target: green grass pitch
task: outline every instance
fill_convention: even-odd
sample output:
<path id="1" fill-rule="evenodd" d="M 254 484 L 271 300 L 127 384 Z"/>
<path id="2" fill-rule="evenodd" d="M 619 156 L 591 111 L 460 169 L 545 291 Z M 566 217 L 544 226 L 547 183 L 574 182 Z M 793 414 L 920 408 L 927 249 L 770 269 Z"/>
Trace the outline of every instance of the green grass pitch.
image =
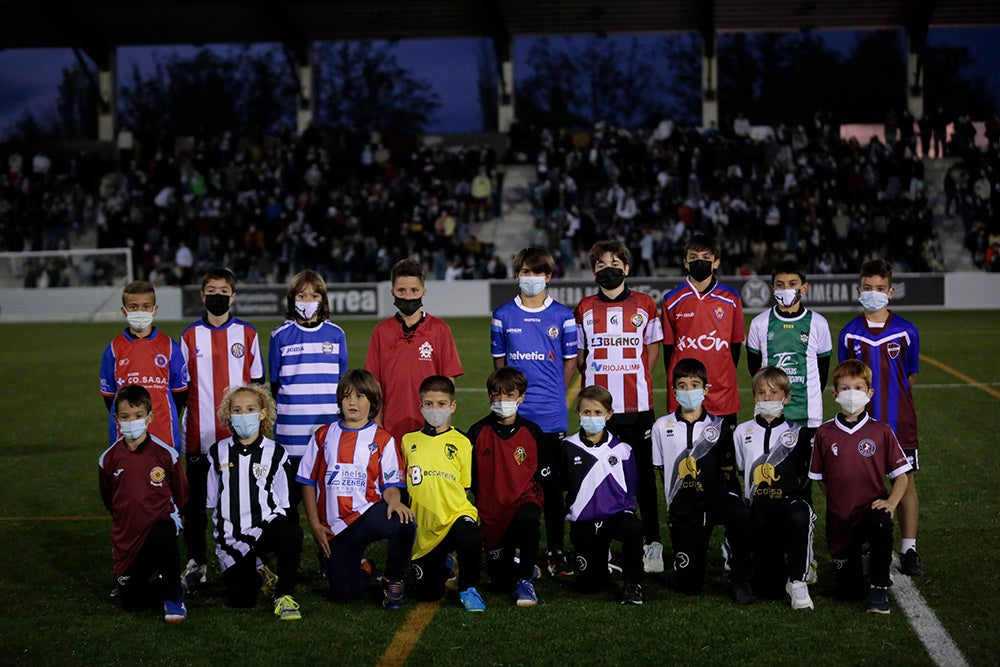
<path id="1" fill-rule="evenodd" d="M 224 607 L 217 565 L 210 555 L 210 586 L 189 598 L 189 620 L 177 627 L 164 624 L 159 613 L 126 614 L 107 596 L 112 582 L 108 521 L 97 491 L 96 459 L 105 446 L 107 413 L 98 391 L 98 365 L 103 348 L 117 332 L 117 324 L 0 325 L 3 427 L 0 431 L 0 542 L 0 664 L 62 664 L 146 662 L 172 664 L 322 662 L 339 665 L 375 664 L 415 606 L 394 614 L 380 609 L 376 590 L 363 602 L 339 607 L 323 598 L 323 581 L 308 576 L 316 562 L 307 530 L 298 598 L 304 620 L 280 624 L 263 601 L 255 610 L 237 611 Z M 646 578 L 646 606 L 621 608 L 612 593 L 583 599 L 549 578 L 538 583 L 541 606 L 521 610 L 503 597 L 486 594 L 486 614 L 466 614 L 454 600 L 440 606 L 407 660 L 410 665 L 609 664 L 692 663 L 705 664 L 928 664 L 932 662 L 897 605 L 889 617 L 864 614 L 857 607 L 835 602 L 825 592 L 833 576 L 823 537 L 823 502 L 817 489 L 817 548 L 821 581 L 814 589 L 815 611 L 793 613 L 784 600 L 737 608 L 728 598 L 715 535 L 706 596 L 697 599 L 681 598 L 657 576 Z M 927 572 L 916 585 L 971 664 L 990 665 L 1000 662 L 997 641 L 998 573 L 993 568 L 998 532 L 996 447 L 1000 439 L 1000 400 L 925 361 L 915 391 L 923 445 L 918 483 L 921 501 L 920 548 Z M 1000 391 L 1000 312 L 906 312 L 921 330 L 923 354 Z M 464 429 L 486 412 L 485 379 L 491 368 L 488 318 L 451 318 L 451 324 L 466 372 L 459 380 L 457 426 Z M 362 366 L 373 320 L 341 321 L 347 333 L 352 366 Z M 665 388 L 662 366 L 656 372 L 657 404 L 662 412 Z M 829 315 L 834 337 L 851 314 Z M 257 321 L 264 345 L 276 321 Z M 161 330 L 176 338 L 183 323 L 164 322 Z M 743 418 L 750 416 L 748 392 L 744 392 Z M 740 386 L 750 386 L 743 364 Z M 827 417 L 836 407 L 827 395 Z"/>

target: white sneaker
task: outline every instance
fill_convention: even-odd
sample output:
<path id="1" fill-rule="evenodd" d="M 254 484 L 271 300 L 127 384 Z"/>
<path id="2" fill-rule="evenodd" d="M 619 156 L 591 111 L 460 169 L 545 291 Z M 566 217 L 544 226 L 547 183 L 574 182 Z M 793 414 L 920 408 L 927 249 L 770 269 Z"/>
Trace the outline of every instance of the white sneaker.
<path id="1" fill-rule="evenodd" d="M 194 559 L 190 559 L 181 575 L 181 584 L 183 592 L 188 592 L 193 590 L 198 586 L 207 583 L 207 565 L 198 565 Z"/>
<path id="2" fill-rule="evenodd" d="M 809 594 L 808 586 L 805 581 L 787 581 L 785 589 L 790 597 L 791 608 L 795 610 L 814 609 L 814 604 Z"/>
<path id="3" fill-rule="evenodd" d="M 664 572 L 663 549 L 662 544 L 658 542 L 652 542 L 644 546 L 643 563 L 644 572 L 649 573 L 660 573 Z"/>

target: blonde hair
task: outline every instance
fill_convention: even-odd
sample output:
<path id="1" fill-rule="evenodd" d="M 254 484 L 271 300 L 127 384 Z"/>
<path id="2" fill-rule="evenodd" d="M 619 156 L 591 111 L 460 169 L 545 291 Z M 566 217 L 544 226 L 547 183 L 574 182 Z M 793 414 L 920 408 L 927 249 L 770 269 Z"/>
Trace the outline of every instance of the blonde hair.
<path id="1" fill-rule="evenodd" d="M 787 396 L 791 396 L 791 388 L 790 381 L 784 370 L 774 366 L 766 366 L 759 369 L 754 375 L 752 379 L 752 392 L 756 393 L 767 386 L 783 392 Z"/>
<path id="2" fill-rule="evenodd" d="M 276 420 L 276 406 L 270 393 L 263 385 L 253 384 L 248 384 L 231 387 L 227 389 L 220 403 L 217 413 L 218 418 L 221 423 L 228 426 L 230 422 L 232 402 L 236 395 L 243 392 L 250 393 L 256 396 L 260 407 L 260 431 L 265 434 L 271 432 Z"/>

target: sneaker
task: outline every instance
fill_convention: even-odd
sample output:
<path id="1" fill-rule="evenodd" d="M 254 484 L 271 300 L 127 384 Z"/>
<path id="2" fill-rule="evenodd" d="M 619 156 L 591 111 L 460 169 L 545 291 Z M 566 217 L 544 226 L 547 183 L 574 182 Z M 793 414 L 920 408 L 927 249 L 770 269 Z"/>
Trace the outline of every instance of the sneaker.
<path id="1" fill-rule="evenodd" d="M 187 617 L 187 613 L 185 601 L 182 597 L 181 599 L 176 601 L 170 600 L 163 600 L 164 614 L 164 621 L 170 623 L 179 623 L 185 621 Z"/>
<path id="2" fill-rule="evenodd" d="M 899 572 L 909 576 L 917 576 L 923 573 L 921 558 L 914 548 L 911 548 L 900 556 L 900 561 Z"/>
<path id="3" fill-rule="evenodd" d="M 649 573 L 660 573 L 664 572 L 663 550 L 662 543 L 654 541 L 644 546 L 643 563 L 644 572 Z"/>
<path id="4" fill-rule="evenodd" d="M 267 565 L 263 565 L 257 570 L 262 579 L 261 592 L 265 595 L 269 597 L 273 596 L 274 591 L 279 578 Z"/>
<path id="5" fill-rule="evenodd" d="M 745 583 L 741 583 L 737 584 L 734 584 L 732 589 L 735 602 L 740 605 L 749 605 L 753 604 L 757 601 L 757 597 L 753 592 L 749 584 Z"/>
<path id="6" fill-rule="evenodd" d="M 538 605 L 538 600 L 532 580 L 519 580 L 515 589 L 516 605 L 520 607 L 528 607 Z"/>
<path id="7" fill-rule="evenodd" d="M 888 600 L 888 587 L 871 586 L 866 607 L 866 611 L 870 613 L 874 613 L 886 615 L 891 613 L 890 606 Z"/>
<path id="8" fill-rule="evenodd" d="M 207 565 L 203 564 L 199 565 L 194 559 L 190 559 L 181 575 L 181 586 L 184 591 L 192 591 L 200 585 L 207 583 Z"/>
<path id="9" fill-rule="evenodd" d="M 620 599 L 621 605 L 643 605 L 644 599 L 641 584 L 624 584 Z"/>
<path id="10" fill-rule="evenodd" d="M 466 610 L 470 612 L 484 612 L 486 607 L 482 597 L 475 587 L 471 587 L 459 593 L 459 597 Z"/>
<path id="11" fill-rule="evenodd" d="M 814 609 L 814 604 L 809 594 L 808 584 L 804 581 L 787 581 L 785 588 L 786 592 L 790 597 L 791 607 L 793 610 Z"/>
<path id="12" fill-rule="evenodd" d="M 804 582 L 809 585 L 815 585 L 818 581 L 818 564 L 816 559 L 812 559 L 809 564 L 809 565 Z"/>
<path id="13" fill-rule="evenodd" d="M 459 566 L 455 557 L 450 553 L 446 556 L 445 565 L 449 573 L 445 583 L 446 589 L 458 592 L 458 584 Z"/>
<path id="14" fill-rule="evenodd" d="M 369 579 L 373 577 L 375 569 L 373 562 L 366 558 L 362 558 L 360 564 L 360 568 L 365 577 Z"/>
<path id="15" fill-rule="evenodd" d="M 389 610 L 399 610 L 403 605 L 405 589 L 405 585 L 403 581 L 391 581 L 384 577 L 381 580 L 384 593 L 383 608 Z"/>
<path id="16" fill-rule="evenodd" d="M 564 577 L 572 574 L 572 568 L 562 550 L 552 550 L 547 553 L 547 569 L 550 576 L 555 577 Z"/>
<path id="17" fill-rule="evenodd" d="M 290 595 L 285 595 L 275 599 L 274 613 L 281 620 L 297 620 L 301 619 L 300 606 Z"/>
<path id="18" fill-rule="evenodd" d="M 721 551 L 722 553 L 724 570 L 727 572 L 731 570 L 731 561 L 733 553 L 727 539 L 723 538 L 721 545 Z"/>

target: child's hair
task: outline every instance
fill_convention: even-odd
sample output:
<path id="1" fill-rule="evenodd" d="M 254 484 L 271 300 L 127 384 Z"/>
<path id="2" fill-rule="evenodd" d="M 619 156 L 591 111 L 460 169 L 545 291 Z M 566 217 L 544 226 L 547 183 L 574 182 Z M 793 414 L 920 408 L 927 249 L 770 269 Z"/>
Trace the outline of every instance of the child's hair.
<path id="1" fill-rule="evenodd" d="M 215 268 L 207 270 L 204 275 L 201 284 L 201 290 L 204 291 L 208 283 L 213 280 L 225 280 L 232 291 L 236 290 L 237 279 L 234 273 L 228 269 L 222 268 Z"/>
<path id="2" fill-rule="evenodd" d="M 613 398 L 610 392 L 606 389 L 597 385 L 591 385 L 583 388 L 579 393 L 576 404 L 576 411 L 579 412 L 581 403 L 585 399 L 597 402 L 609 412 L 613 412 Z"/>
<path id="3" fill-rule="evenodd" d="M 325 281 L 320 273 L 313 270 L 303 270 L 292 277 L 286 296 L 286 319 L 294 320 L 299 317 L 295 309 L 295 295 L 309 286 L 313 288 L 321 297 L 317 313 L 319 322 L 329 319 L 330 314 L 328 300 L 328 293 Z"/>
<path id="4" fill-rule="evenodd" d="M 783 392 L 786 396 L 790 396 L 791 392 L 790 381 L 785 371 L 775 366 L 766 366 L 759 369 L 754 375 L 752 379 L 752 391 L 755 393 L 762 389 L 770 387 Z"/>
<path id="5" fill-rule="evenodd" d="M 275 424 L 276 416 L 276 407 L 270 392 L 263 385 L 255 384 L 246 384 L 238 386 L 230 387 L 224 394 L 217 411 L 217 415 L 220 422 L 225 425 L 230 424 L 232 402 L 236 395 L 243 393 L 249 393 L 256 396 L 260 408 L 260 432 L 269 433 Z"/>
<path id="6" fill-rule="evenodd" d="M 863 378 L 870 389 L 872 385 L 872 372 L 869 366 L 860 360 L 854 359 L 848 359 L 838 364 L 834 369 L 832 378 L 834 390 L 841 379 L 850 379 Z"/>
<path id="7" fill-rule="evenodd" d="M 454 401 L 456 392 L 454 382 L 446 376 L 440 375 L 433 375 L 424 379 L 419 386 L 419 393 L 421 397 L 428 392 L 441 392 L 449 395 Z"/>
<path id="8" fill-rule="evenodd" d="M 382 396 L 380 386 L 372 373 L 365 369 L 359 368 L 348 370 L 340 379 L 337 386 L 337 393 L 338 405 L 340 405 L 348 394 L 355 392 L 366 397 L 370 404 L 368 418 L 372 420 L 382 407 Z"/>
<path id="9" fill-rule="evenodd" d="M 859 280 L 873 276 L 878 276 L 886 279 L 891 286 L 892 282 L 892 267 L 890 263 L 883 259 L 876 259 L 864 263 L 860 270 Z"/>
<path id="10" fill-rule="evenodd" d="M 142 280 L 136 280 L 129 283 L 123 288 L 122 297 L 122 302 L 125 306 L 125 297 L 128 295 L 153 294 L 155 304 L 155 288 L 150 282 Z"/>
<path id="11" fill-rule="evenodd" d="M 709 252 L 717 259 L 721 257 L 721 248 L 716 238 L 710 235 L 701 233 L 696 233 L 690 237 L 685 247 L 685 256 L 690 252 Z"/>
<path id="12" fill-rule="evenodd" d="M 119 406 L 123 403 L 127 403 L 134 407 L 142 407 L 146 409 L 147 413 L 152 410 L 152 402 L 150 394 L 146 388 L 137 384 L 130 384 L 123 387 L 117 392 L 114 398 L 113 405 L 114 411 L 117 416 Z"/>
<path id="13" fill-rule="evenodd" d="M 417 277 L 423 285 L 425 281 L 425 272 L 422 264 L 410 258 L 402 259 L 395 263 L 391 270 L 390 279 L 390 283 L 394 286 L 398 277 Z"/>
<path id="14" fill-rule="evenodd" d="M 696 358 L 684 358 L 679 360 L 673 370 L 671 378 L 671 386 L 675 386 L 680 379 L 685 378 L 697 378 L 701 380 L 704 385 L 708 384 L 707 370 L 704 364 Z"/>
<path id="15" fill-rule="evenodd" d="M 787 258 L 778 262 L 773 268 L 771 273 L 772 285 L 777 275 L 782 274 L 786 274 L 797 275 L 803 283 L 807 282 L 805 270 L 801 263 L 796 258 Z"/>
<path id="16" fill-rule="evenodd" d="M 532 246 L 521 250 L 514 258 L 513 265 L 515 275 L 520 272 L 522 268 L 526 268 L 531 272 L 537 274 L 545 274 L 550 275 L 554 272 L 555 262 L 550 252 L 544 248 Z"/>
<path id="17" fill-rule="evenodd" d="M 486 382 L 486 387 L 489 395 L 491 396 L 513 391 L 520 395 L 524 394 L 528 384 L 526 376 L 519 370 L 513 367 L 508 366 L 504 366 L 496 369 L 490 374 Z"/>
<path id="18" fill-rule="evenodd" d="M 591 248 L 589 254 L 590 267 L 594 268 L 597 262 L 604 254 L 609 253 L 613 256 L 621 260 L 626 266 L 630 264 L 631 253 L 625 244 L 618 241 L 606 240 L 595 242 Z"/>

